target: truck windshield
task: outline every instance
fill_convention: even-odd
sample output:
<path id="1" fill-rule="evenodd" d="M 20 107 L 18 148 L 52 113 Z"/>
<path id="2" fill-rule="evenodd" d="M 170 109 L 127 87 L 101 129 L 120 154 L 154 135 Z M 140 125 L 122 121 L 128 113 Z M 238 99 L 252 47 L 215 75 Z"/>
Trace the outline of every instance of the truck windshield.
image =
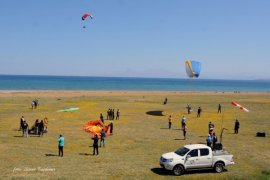
<path id="1" fill-rule="evenodd" d="M 184 147 L 181 148 L 175 151 L 175 153 L 181 156 L 183 156 L 188 152 L 190 151 L 188 148 Z"/>

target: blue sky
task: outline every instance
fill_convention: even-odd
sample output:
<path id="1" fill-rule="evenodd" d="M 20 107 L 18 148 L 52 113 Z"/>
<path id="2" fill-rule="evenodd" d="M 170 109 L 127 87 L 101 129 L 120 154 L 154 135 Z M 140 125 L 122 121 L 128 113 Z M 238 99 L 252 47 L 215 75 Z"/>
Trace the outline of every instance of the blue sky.
<path id="1" fill-rule="evenodd" d="M 191 0 L 104 0 L 0 0 L 0 74 L 62 75 L 105 76 L 165 77 L 186 78 L 184 63 L 186 59 L 198 60 L 202 62 L 201 78 L 228 79 L 270 79 L 270 20 L 270 0 L 231 0 L 221 1 L 211 0 L 207 1 Z M 81 17 L 84 12 L 88 12 L 95 16 L 93 20 L 82 21 Z"/>

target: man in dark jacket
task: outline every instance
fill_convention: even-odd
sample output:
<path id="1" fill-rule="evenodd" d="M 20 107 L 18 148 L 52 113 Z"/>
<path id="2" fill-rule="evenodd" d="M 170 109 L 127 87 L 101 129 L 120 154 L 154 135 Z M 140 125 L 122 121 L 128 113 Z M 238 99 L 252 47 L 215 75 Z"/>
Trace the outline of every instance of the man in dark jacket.
<path id="1" fill-rule="evenodd" d="M 235 123 L 234 132 L 236 134 L 238 134 L 238 129 L 240 128 L 240 124 L 238 120 L 236 119 Z"/>
<path id="2" fill-rule="evenodd" d="M 218 107 L 218 115 L 220 113 L 221 115 L 221 104 L 219 104 Z"/>
<path id="3" fill-rule="evenodd" d="M 109 125 L 110 127 L 110 134 L 113 134 L 113 122 L 111 121 Z"/>
<path id="4" fill-rule="evenodd" d="M 20 120 L 20 130 L 24 129 L 23 128 L 24 123 L 25 119 L 24 121 L 24 116 L 22 116 Z"/>
<path id="5" fill-rule="evenodd" d="M 202 111 L 201 107 L 198 108 L 197 117 L 200 117 Z"/>
<path id="6" fill-rule="evenodd" d="M 105 147 L 105 141 L 106 131 L 105 133 L 104 129 L 102 129 L 100 137 L 100 148 L 103 143 L 103 147 Z"/>
<path id="7" fill-rule="evenodd" d="M 93 143 L 93 154 L 94 156 L 96 151 L 98 156 L 99 153 L 98 150 L 98 136 L 96 133 L 95 136 L 92 138 L 94 142 Z"/>
<path id="8" fill-rule="evenodd" d="M 38 129 L 40 130 L 38 130 L 39 136 L 43 136 L 44 128 L 44 123 L 42 119 L 41 121 L 38 125 Z"/>

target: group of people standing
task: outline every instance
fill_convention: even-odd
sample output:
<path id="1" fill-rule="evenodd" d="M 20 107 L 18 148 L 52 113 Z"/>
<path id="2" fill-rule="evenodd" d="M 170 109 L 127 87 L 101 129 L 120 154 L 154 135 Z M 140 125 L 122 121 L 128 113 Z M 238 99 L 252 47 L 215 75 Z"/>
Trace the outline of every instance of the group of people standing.
<path id="1" fill-rule="evenodd" d="M 99 153 L 98 148 L 99 150 L 99 144 L 98 146 L 99 138 L 97 134 L 96 133 L 92 139 L 93 141 L 93 155 L 98 155 Z M 100 134 L 100 148 L 101 146 L 105 147 L 105 141 L 106 133 L 103 128 Z"/>
<path id="2" fill-rule="evenodd" d="M 115 114 L 115 110 L 110 108 L 107 110 L 107 120 L 115 120 L 113 119 L 119 120 L 120 116 L 120 110 L 118 109 Z"/>
<path id="3" fill-rule="evenodd" d="M 29 131 L 34 131 L 34 134 L 36 134 L 40 136 L 43 136 L 44 130 L 44 121 L 42 120 L 36 119 L 35 123 L 31 130 Z"/>
<path id="4" fill-rule="evenodd" d="M 18 130 L 22 130 L 22 136 L 24 137 L 28 137 L 28 134 L 31 133 L 41 136 L 43 136 L 43 133 L 48 131 L 47 130 L 48 118 L 46 117 L 42 120 L 36 119 L 35 124 L 31 127 L 33 128 L 29 129 L 29 126 L 24 117 L 23 115 L 20 119 L 20 129 Z"/>
<path id="5" fill-rule="evenodd" d="M 214 124 L 211 122 L 209 122 L 208 127 L 209 133 L 206 140 L 207 145 L 210 147 L 214 150 L 216 149 L 216 145 L 218 141 L 218 139 L 214 131 Z M 184 116 L 182 116 L 182 118 L 181 122 L 183 134 L 184 140 L 186 139 L 187 127 L 187 118 Z M 238 120 L 236 118 L 234 129 L 234 133 L 237 134 L 238 134 L 238 130 L 240 126 L 240 124 Z M 169 115 L 168 120 L 168 128 L 171 129 L 172 125 L 173 118 L 172 115 Z M 187 104 L 186 109 L 187 107 L 188 114 L 191 114 L 192 110 L 192 108 L 191 104 Z M 197 112 L 197 116 L 198 118 L 200 117 L 202 112 L 202 108 L 200 107 L 199 107 Z M 217 113 L 220 114 L 221 114 L 221 104 L 218 104 L 218 109 Z"/>
<path id="6" fill-rule="evenodd" d="M 103 128 L 100 134 L 100 138 L 98 136 L 98 134 L 96 134 L 92 137 L 93 143 L 93 155 L 99 155 L 99 147 L 105 147 L 105 141 L 106 133 L 104 129 Z M 59 156 L 62 157 L 64 156 L 64 142 L 65 140 L 62 134 L 60 134 L 58 140 L 58 144 Z M 98 143 L 99 143 L 99 139 L 100 139 L 100 146 Z"/>

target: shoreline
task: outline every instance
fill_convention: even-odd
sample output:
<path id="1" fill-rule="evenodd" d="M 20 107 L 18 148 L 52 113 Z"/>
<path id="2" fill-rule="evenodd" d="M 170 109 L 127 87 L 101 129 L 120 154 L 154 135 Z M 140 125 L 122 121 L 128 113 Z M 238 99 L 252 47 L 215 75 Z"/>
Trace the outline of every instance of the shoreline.
<path id="1" fill-rule="evenodd" d="M 22 96 L 30 96 L 51 97 L 56 97 L 54 96 L 63 97 L 68 97 L 89 96 L 117 96 L 122 95 L 126 96 L 133 95 L 269 95 L 270 93 L 270 92 L 238 92 L 240 91 L 232 92 L 225 92 L 203 91 L 152 91 L 134 91 L 126 90 L 128 91 L 121 90 L 103 91 L 96 90 L 98 91 L 84 90 L 0 90 L 0 97 Z"/>

